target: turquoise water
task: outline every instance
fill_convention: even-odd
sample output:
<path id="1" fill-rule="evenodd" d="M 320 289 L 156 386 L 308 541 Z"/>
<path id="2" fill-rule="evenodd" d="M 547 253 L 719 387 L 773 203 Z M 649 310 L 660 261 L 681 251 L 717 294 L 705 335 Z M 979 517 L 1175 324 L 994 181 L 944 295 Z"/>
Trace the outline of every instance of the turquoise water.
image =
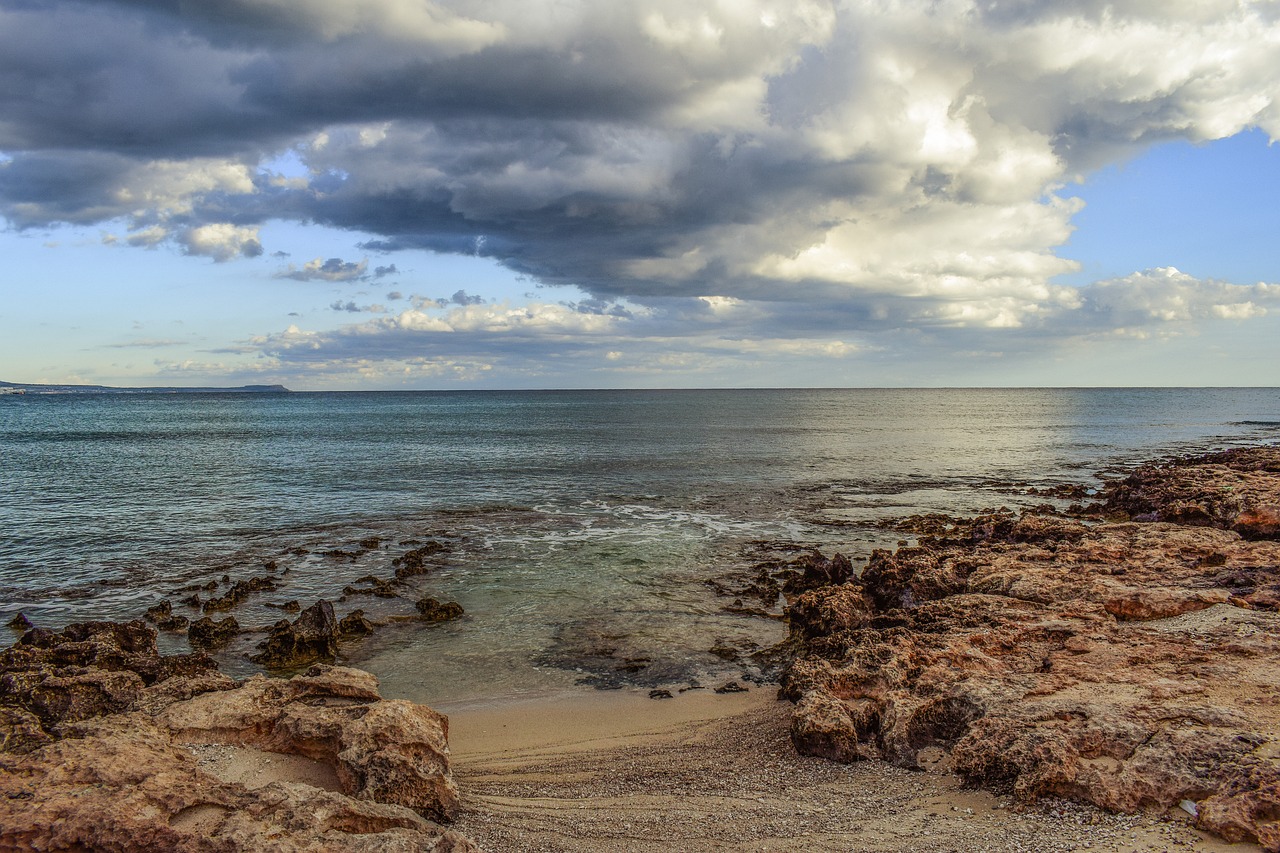
<path id="1" fill-rule="evenodd" d="M 1056 389 L 1052 390 L 788 390 L 37 396 L 0 398 L 0 619 L 20 611 L 52 627 L 79 619 L 132 617 L 187 584 L 262 574 L 266 561 L 277 563 L 280 591 L 257 595 L 235 613 L 243 626 L 266 627 L 281 615 L 261 603 L 339 597 L 342 587 L 365 575 L 391 576 L 391 561 L 417 542 L 434 539 L 451 548 L 433 571 L 406 586 L 400 599 L 352 598 L 336 605 L 340 615 L 357 606 L 384 620 L 412 613 L 412 600 L 424 594 L 460 601 L 468 616 L 446 626 L 397 621 L 347 650 L 352 661 L 378 672 L 388 693 L 441 703 L 552 691 L 601 674 L 583 663 L 583 653 L 604 644 L 652 661 L 642 673 L 608 676 L 620 683 L 659 684 L 732 676 L 737 670 L 706 651 L 717 642 L 765 644 L 779 635 L 777 623 L 727 614 L 703 581 L 757 560 L 756 540 L 811 545 L 861 556 L 897 540 L 873 525 L 879 519 L 922 511 L 964 511 L 1041 502 L 1011 492 L 1011 486 L 1085 482 L 1162 453 L 1280 439 L 1280 393 L 1273 389 Z M 258 637 L 250 635 L 223 657 L 231 672 L 252 671 L 245 657 Z M 382 541 L 372 550 L 355 544 L 372 536 Z"/>

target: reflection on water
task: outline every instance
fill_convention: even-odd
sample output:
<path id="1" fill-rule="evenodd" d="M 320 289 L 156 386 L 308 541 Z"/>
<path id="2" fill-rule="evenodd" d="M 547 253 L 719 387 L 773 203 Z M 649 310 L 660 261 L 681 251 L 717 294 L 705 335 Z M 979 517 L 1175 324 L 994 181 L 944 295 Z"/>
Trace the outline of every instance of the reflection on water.
<path id="1" fill-rule="evenodd" d="M 724 613 L 703 580 L 749 563 L 747 544 L 759 539 L 797 542 L 862 556 L 897 539 L 873 526 L 879 519 L 923 511 L 962 512 L 1030 502 L 1007 485 L 1095 481 L 1095 474 L 1167 452 L 1280 438 L 1280 397 L 1269 389 L 1017 389 L 335 394 L 16 397 L 0 400 L 0 618 L 21 609 L 43 624 L 132 616 L 187 584 L 259 574 L 273 561 L 279 590 L 257 595 L 235 613 L 243 625 L 265 628 L 282 615 L 262 603 L 331 598 L 363 576 L 392 577 L 392 559 L 427 538 L 450 547 L 428 574 L 408 579 L 396 600 L 351 594 L 338 613 L 359 607 L 381 620 L 408 615 L 421 594 L 459 601 L 468 615 L 458 623 L 395 622 L 349 650 L 353 658 L 381 674 L 394 694 L 458 699 L 554 689 L 582 678 L 605 684 L 610 660 L 648 659 L 641 671 L 620 674 L 636 683 L 734 675 L 736 669 L 708 652 L 715 643 L 764 644 L 779 635 L 777 623 Z M 248 635 L 226 656 L 233 671 L 252 670 L 243 656 L 261 635 Z M 613 646 L 613 658 L 589 654 Z"/>

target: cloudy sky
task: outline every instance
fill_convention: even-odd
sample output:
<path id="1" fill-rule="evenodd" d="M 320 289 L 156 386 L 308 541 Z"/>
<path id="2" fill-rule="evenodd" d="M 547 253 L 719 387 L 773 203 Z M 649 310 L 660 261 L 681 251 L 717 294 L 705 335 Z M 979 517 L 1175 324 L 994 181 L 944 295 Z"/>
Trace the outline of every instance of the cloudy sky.
<path id="1" fill-rule="evenodd" d="M 345 388 L 1280 384 L 1280 145 L 1280 2 L 1272 0 L 131 0 L 0 0 L 0 380 L 203 385 L 280 382 L 299 389 Z"/>

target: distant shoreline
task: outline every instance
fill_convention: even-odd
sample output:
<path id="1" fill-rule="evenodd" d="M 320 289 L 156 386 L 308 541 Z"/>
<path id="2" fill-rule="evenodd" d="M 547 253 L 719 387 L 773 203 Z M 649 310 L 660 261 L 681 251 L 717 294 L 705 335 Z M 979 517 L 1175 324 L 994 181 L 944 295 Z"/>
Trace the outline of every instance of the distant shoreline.
<path id="1" fill-rule="evenodd" d="M 176 386 L 154 387 L 119 387 L 96 385 L 12 383 L 0 380 L 0 396 L 23 395 L 107 394 L 112 393 L 141 394 L 212 393 L 291 393 L 289 389 L 282 385 L 249 385 L 233 387 L 182 387 Z"/>

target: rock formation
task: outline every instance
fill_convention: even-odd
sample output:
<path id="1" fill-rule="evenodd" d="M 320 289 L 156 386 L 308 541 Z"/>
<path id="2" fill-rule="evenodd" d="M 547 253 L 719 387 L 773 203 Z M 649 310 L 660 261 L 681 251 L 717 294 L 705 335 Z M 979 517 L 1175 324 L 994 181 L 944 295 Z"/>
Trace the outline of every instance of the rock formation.
<path id="1" fill-rule="evenodd" d="M 301 612 L 293 623 L 283 620 L 278 621 L 262 645 L 262 652 L 250 658 L 270 669 L 290 669 L 299 667 L 315 661 L 334 661 L 338 650 L 339 626 L 331 604 L 325 600 L 321 600 Z"/>
<path id="2" fill-rule="evenodd" d="M 285 851 L 476 851 L 471 841 L 432 822 L 452 819 L 459 802 L 449 769 L 446 718 L 421 705 L 380 699 L 373 675 L 346 668 L 319 666 L 289 681 L 257 676 L 239 684 L 218 673 L 204 655 L 158 656 L 154 629 L 138 623 L 82 623 L 56 633 L 33 628 L 0 659 L 0 849 L 239 851 L 258 848 Z M 304 756 L 331 768 L 340 792 L 299 782 L 275 781 L 254 790 L 206 771 L 194 755 L 202 743 Z"/>
<path id="3" fill-rule="evenodd" d="M 461 617 L 464 613 L 463 609 L 457 602 L 442 602 L 432 597 L 426 597 L 416 602 L 415 606 L 425 621 L 434 622 L 449 621 Z"/>
<path id="4" fill-rule="evenodd" d="M 925 538 L 918 546 L 874 553 L 860 579 L 807 591 L 787 609 L 794 660 L 784 676 L 782 694 L 796 702 L 791 735 L 799 751 L 840 761 L 880 757 L 906 767 L 948 766 L 973 784 L 1008 790 L 1025 803 L 1049 795 L 1085 801 L 1117 812 L 1174 805 L 1186 800 L 1196 804 L 1198 826 L 1232 840 L 1255 839 L 1268 851 L 1280 851 L 1280 699 L 1274 687 L 1280 664 L 1280 542 L 1268 541 L 1266 518 L 1280 491 L 1280 450 L 1265 448 L 1203 457 L 1140 470 L 1105 490 L 1105 512 L 1181 521 L 1112 522 L 1090 526 L 1060 517 L 998 513 L 955 525 L 945 538 Z"/>
<path id="5" fill-rule="evenodd" d="M 205 616 L 188 625 L 188 640 L 193 649 L 204 650 L 211 650 L 220 648 L 229 644 L 240 631 L 240 626 L 234 617 L 228 616 L 216 623 L 211 617 Z"/>
<path id="6" fill-rule="evenodd" d="M 1122 481 L 1114 484 L 1107 491 L 1104 509 L 1113 512 L 1123 512 L 1137 520 L 1164 521 L 1177 524 L 1212 526 L 1236 531 L 1245 539 L 1280 539 L 1280 457 L 1275 448 L 1256 447 L 1230 450 L 1192 458 L 1142 466 Z"/>

